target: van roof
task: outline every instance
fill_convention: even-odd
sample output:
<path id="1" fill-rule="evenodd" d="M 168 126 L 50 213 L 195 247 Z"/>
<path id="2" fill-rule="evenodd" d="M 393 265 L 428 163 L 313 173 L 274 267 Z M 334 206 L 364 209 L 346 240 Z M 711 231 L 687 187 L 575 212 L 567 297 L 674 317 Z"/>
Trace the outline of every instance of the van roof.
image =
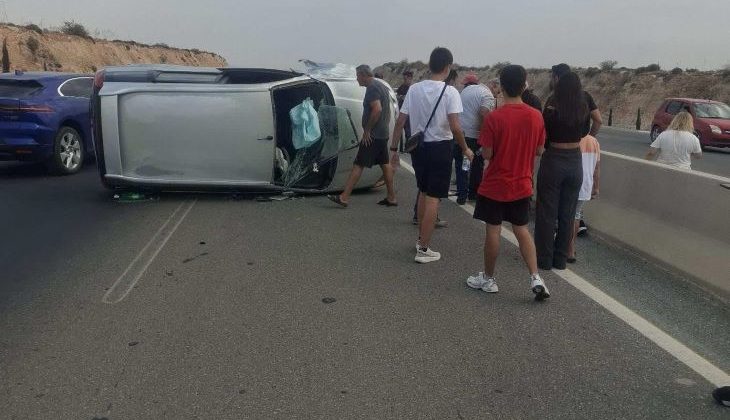
<path id="1" fill-rule="evenodd" d="M 293 71 L 262 68 L 229 68 L 195 67 L 172 65 L 129 65 L 104 68 L 106 82 L 139 82 L 154 83 L 158 82 L 177 83 L 251 84 L 259 84 L 274 83 L 300 77 L 304 74 Z"/>

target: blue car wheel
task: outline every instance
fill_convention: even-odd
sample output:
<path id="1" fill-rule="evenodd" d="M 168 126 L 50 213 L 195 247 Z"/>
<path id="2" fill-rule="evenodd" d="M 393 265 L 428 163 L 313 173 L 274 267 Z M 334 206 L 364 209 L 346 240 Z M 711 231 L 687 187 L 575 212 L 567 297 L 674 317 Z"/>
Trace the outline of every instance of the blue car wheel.
<path id="1" fill-rule="evenodd" d="M 73 174 L 79 171 L 82 166 L 84 159 L 84 149 L 81 136 L 76 130 L 70 127 L 62 127 L 58 132 L 55 137 L 53 154 L 50 160 L 50 166 L 52 171 L 57 174 L 64 175 Z"/>

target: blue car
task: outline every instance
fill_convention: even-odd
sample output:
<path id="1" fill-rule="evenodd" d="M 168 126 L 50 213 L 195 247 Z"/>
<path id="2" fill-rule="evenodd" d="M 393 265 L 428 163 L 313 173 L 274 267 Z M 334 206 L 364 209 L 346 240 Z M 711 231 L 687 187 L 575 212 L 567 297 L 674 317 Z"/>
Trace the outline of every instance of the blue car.
<path id="1" fill-rule="evenodd" d="M 0 161 L 27 161 L 44 162 L 56 174 L 71 174 L 79 171 L 86 157 L 93 156 L 94 152 L 91 134 L 89 113 L 93 82 L 93 75 L 44 72 L 27 73 L 18 72 L 0 75 Z"/>

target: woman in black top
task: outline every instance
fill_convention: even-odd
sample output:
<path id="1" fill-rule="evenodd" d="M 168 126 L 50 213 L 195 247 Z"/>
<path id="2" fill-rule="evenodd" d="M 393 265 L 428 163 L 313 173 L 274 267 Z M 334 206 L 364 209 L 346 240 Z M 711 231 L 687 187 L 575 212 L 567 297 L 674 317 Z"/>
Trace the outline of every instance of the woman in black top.
<path id="1" fill-rule="evenodd" d="M 590 126 L 590 116 L 587 101 L 578 76 L 571 72 L 561 77 L 557 83 L 553 96 L 548 99 L 543 114 L 547 136 L 546 143 L 546 151 L 541 160 L 537 181 L 537 199 L 535 237 L 538 265 L 541 269 L 548 270 L 552 268 L 565 269 L 568 256 L 568 247 L 572 233 L 577 201 L 583 178 L 580 145 L 581 138 L 588 134 Z M 558 226 L 557 235 L 554 236 L 556 221 Z"/>

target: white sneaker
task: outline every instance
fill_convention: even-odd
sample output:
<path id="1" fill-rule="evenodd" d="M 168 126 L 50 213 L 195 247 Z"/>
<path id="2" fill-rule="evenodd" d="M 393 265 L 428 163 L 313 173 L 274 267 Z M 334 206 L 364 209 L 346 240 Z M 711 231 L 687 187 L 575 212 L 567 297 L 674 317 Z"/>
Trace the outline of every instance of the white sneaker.
<path id="1" fill-rule="evenodd" d="M 531 277 L 531 289 L 535 296 L 535 300 L 541 301 L 550 297 L 550 293 L 544 283 L 544 282 L 538 274 L 536 274 Z"/>
<path id="2" fill-rule="evenodd" d="M 483 272 L 479 272 L 476 276 L 470 276 L 466 281 L 467 285 L 472 288 L 476 289 L 480 289 L 488 293 L 498 293 L 498 287 L 494 277 L 485 277 Z"/>
<path id="3" fill-rule="evenodd" d="M 428 263 L 437 261 L 441 259 L 441 254 L 428 248 L 425 250 L 419 247 L 416 254 L 415 261 L 419 263 Z"/>

